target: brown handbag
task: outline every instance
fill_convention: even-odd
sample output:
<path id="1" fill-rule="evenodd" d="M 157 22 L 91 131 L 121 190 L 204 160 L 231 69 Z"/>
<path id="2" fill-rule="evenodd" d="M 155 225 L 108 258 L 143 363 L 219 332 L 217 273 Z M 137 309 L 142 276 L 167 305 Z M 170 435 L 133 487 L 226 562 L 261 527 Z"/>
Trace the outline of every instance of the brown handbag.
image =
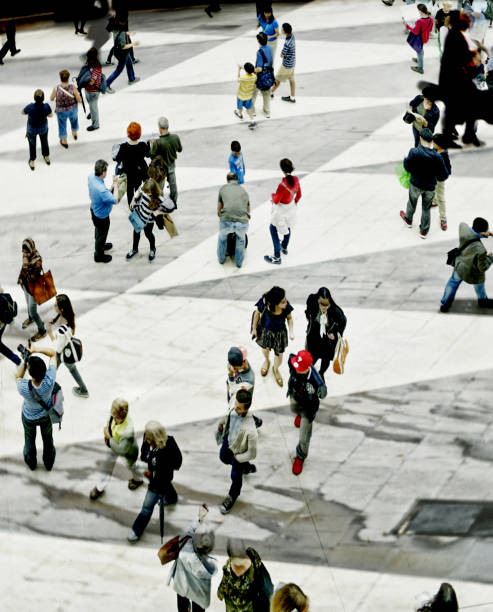
<path id="1" fill-rule="evenodd" d="M 159 550 L 157 554 L 160 560 L 162 565 L 166 564 L 177 559 L 179 553 L 190 537 L 190 536 L 181 537 L 179 536 L 175 536 L 164 544 Z"/>
<path id="2" fill-rule="evenodd" d="M 51 299 L 53 297 L 57 295 L 57 292 L 54 283 L 51 271 L 50 270 L 45 273 L 41 269 L 41 274 L 34 280 L 29 280 L 28 285 L 29 293 L 33 296 L 37 304 L 40 305 Z"/>
<path id="3" fill-rule="evenodd" d="M 170 236 L 170 237 L 174 237 L 178 235 L 178 232 L 175 225 L 173 221 L 168 213 L 164 213 L 163 216 L 164 222 L 164 226 Z"/>

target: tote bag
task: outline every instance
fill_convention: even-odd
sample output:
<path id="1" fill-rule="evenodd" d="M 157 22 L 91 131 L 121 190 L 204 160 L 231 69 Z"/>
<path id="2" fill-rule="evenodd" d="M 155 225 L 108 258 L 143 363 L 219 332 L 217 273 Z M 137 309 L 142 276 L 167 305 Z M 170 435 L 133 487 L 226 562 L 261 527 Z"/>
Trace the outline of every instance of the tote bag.
<path id="1" fill-rule="evenodd" d="M 34 280 L 28 282 L 28 286 L 29 292 L 35 300 L 37 305 L 41 305 L 57 295 L 57 292 L 54 283 L 51 271 L 44 272 L 42 269 L 41 274 Z"/>

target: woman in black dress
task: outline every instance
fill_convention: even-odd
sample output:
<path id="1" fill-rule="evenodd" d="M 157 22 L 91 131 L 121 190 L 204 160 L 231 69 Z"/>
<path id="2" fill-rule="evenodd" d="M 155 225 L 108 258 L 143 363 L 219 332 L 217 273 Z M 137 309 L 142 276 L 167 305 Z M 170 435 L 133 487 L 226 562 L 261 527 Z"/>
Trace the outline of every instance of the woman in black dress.
<path id="1" fill-rule="evenodd" d="M 141 125 L 135 122 L 131 122 L 127 129 L 128 140 L 121 144 L 114 160 L 119 163 L 119 174 L 124 173 L 127 177 L 127 196 L 129 207 L 131 203 L 134 193 L 147 178 L 147 165 L 145 158 L 149 156 L 149 147 L 147 142 L 140 141 L 141 133 Z"/>
<path id="2" fill-rule="evenodd" d="M 343 335 L 347 320 L 342 310 L 333 300 L 329 290 L 325 287 L 321 287 L 316 294 L 310 294 L 307 300 L 305 313 L 308 323 L 306 335 L 306 350 L 310 352 L 313 358 L 313 365 L 321 358 L 321 364 L 319 372 L 320 376 L 324 379 L 324 374 L 328 368 L 333 358 L 338 339 L 338 334 Z"/>

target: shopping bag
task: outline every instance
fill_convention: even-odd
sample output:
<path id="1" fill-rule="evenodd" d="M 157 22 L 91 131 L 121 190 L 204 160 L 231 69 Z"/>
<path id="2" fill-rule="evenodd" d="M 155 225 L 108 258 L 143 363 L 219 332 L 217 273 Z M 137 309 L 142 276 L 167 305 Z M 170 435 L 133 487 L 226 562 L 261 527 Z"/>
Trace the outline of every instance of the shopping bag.
<path id="1" fill-rule="evenodd" d="M 339 334 L 338 335 L 338 340 L 335 351 L 333 365 L 333 371 L 337 374 L 343 374 L 344 372 L 345 362 L 349 349 L 348 343 L 346 339 Z"/>
<path id="2" fill-rule="evenodd" d="M 29 281 L 28 286 L 29 292 L 34 298 L 37 305 L 41 305 L 58 294 L 57 293 L 54 283 L 51 271 L 44 272 L 42 269 L 40 274 L 34 281 Z"/>
<path id="3" fill-rule="evenodd" d="M 400 183 L 404 188 L 409 189 L 411 176 L 409 172 L 405 170 L 403 163 L 401 163 L 395 168 L 395 172 L 398 178 Z"/>

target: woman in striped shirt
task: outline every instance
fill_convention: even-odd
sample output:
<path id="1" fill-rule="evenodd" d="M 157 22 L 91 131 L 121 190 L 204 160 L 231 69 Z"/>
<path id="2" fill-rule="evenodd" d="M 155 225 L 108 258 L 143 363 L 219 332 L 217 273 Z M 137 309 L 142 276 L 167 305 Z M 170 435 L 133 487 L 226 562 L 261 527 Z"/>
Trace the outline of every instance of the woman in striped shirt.
<path id="1" fill-rule="evenodd" d="M 145 224 L 143 231 L 149 241 L 150 249 L 148 258 L 150 263 L 154 260 L 156 255 L 155 237 L 153 233 L 153 228 L 155 219 L 155 215 L 171 212 L 175 206 L 170 198 L 164 198 L 157 182 L 153 178 L 148 178 L 144 183 L 141 188 L 132 201 L 130 208 L 132 210 L 136 209 L 139 216 Z M 131 250 L 127 253 L 126 258 L 128 260 L 132 259 L 138 252 L 138 247 L 140 240 L 140 232 L 136 232 L 134 228 L 133 237 L 133 245 Z"/>

